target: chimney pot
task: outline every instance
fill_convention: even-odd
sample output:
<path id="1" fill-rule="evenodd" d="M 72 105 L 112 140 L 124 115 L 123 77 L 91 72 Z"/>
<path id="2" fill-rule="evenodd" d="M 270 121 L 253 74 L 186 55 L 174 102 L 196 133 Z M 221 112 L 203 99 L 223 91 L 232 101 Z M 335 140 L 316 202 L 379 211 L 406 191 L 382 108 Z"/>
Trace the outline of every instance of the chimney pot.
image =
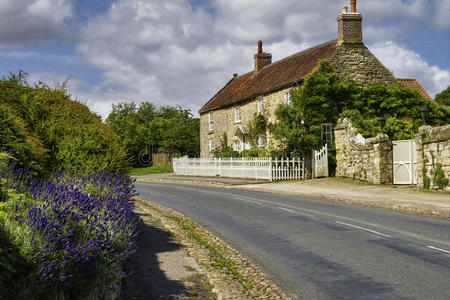
<path id="1" fill-rule="evenodd" d="M 350 5 L 351 3 L 351 13 L 348 13 L 348 7 L 343 7 L 343 12 L 337 17 L 338 25 L 338 43 L 340 44 L 344 43 L 345 44 L 363 44 L 362 29 L 362 15 L 356 12 L 356 0 L 351 0 Z"/>
<path id="2" fill-rule="evenodd" d="M 356 13 L 357 12 L 356 9 L 356 5 L 357 1 L 356 0 L 352 0 L 350 1 L 351 5 L 351 11 L 352 13 Z"/>
<path id="3" fill-rule="evenodd" d="M 260 39 L 258 42 L 258 54 L 261 54 L 262 52 L 262 42 Z"/>

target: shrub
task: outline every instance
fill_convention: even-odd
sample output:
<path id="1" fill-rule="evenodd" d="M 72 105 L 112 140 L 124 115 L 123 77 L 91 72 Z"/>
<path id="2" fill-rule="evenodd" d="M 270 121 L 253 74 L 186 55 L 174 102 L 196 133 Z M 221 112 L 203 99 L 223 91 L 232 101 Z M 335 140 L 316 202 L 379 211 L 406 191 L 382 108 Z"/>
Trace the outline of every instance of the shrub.
<path id="1" fill-rule="evenodd" d="M 71 298 L 88 294 L 106 283 L 117 282 L 121 276 L 120 268 L 122 263 L 135 249 L 134 239 L 136 232 L 136 225 L 134 221 L 132 197 L 135 193 L 132 179 L 124 175 L 101 171 L 85 175 L 77 176 L 70 172 L 57 173 L 50 179 L 42 182 L 32 178 L 27 170 L 16 168 L 17 162 L 10 159 L 8 166 L 0 168 L 0 184 L 4 195 L 1 204 L 0 224 L 2 231 L 7 233 L 1 242 L 11 249 L 16 248 L 17 257 L 12 262 L 19 271 L 10 270 L 2 279 L 1 286 L 11 284 L 10 280 L 18 276 L 21 281 L 28 279 L 23 269 L 31 270 L 37 274 L 34 278 L 37 286 L 32 285 L 28 288 L 23 288 L 27 294 L 44 290 L 47 296 L 63 294 Z M 14 294 L 18 294 L 20 290 L 16 290 Z"/>
<path id="2" fill-rule="evenodd" d="M 445 174 L 441 163 L 437 163 L 435 169 L 433 177 L 433 182 L 438 188 L 442 189 L 446 187 L 449 183 L 449 179 L 445 177 Z"/>
<path id="3" fill-rule="evenodd" d="M 26 83 L 24 72 L 17 75 L 12 74 L 0 80 L 0 150 L 4 149 L 14 153 L 21 165 L 33 171 L 35 175 L 41 175 L 48 176 L 52 171 L 65 169 L 76 170 L 109 170 L 113 172 L 125 171 L 128 167 L 127 154 L 119 142 L 117 134 L 107 125 L 102 122 L 99 116 L 91 112 L 86 105 L 72 99 L 64 88 L 57 88 L 53 89 L 41 83 L 32 87 Z"/>

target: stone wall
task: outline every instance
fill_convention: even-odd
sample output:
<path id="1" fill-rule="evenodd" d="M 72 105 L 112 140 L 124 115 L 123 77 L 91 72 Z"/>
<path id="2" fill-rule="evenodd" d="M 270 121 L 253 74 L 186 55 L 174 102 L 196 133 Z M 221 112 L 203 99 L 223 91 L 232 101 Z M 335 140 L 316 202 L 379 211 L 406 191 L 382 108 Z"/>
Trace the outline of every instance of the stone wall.
<path id="1" fill-rule="evenodd" d="M 444 171 L 444 175 L 448 180 L 450 177 L 450 125 L 446 125 L 440 127 L 422 126 L 416 136 L 417 165 L 416 172 L 419 187 L 424 185 L 424 177 L 427 177 L 430 182 L 430 187 L 435 189 L 436 185 L 434 181 L 433 182 L 434 172 L 437 164 L 441 164 Z M 450 189 L 449 185 L 446 189 Z"/>
<path id="2" fill-rule="evenodd" d="M 229 146 L 232 146 L 234 142 L 237 138 L 235 134 L 239 126 L 248 124 L 253 118 L 258 109 L 257 98 L 255 98 L 248 101 L 240 103 L 237 105 L 217 109 L 213 111 L 214 121 L 213 130 L 209 131 L 209 111 L 200 115 L 200 145 L 201 157 L 205 158 L 210 156 L 209 143 L 209 139 L 214 139 L 215 146 L 216 148 L 221 145 L 223 134 L 227 134 Z M 263 108 L 264 112 L 267 116 L 269 122 L 275 122 L 275 111 L 280 104 L 284 102 L 284 90 L 280 90 L 263 96 Z M 235 106 L 241 106 L 241 122 L 235 123 Z M 276 147 L 275 143 L 271 138 L 270 134 L 267 132 L 268 147 Z"/>
<path id="3" fill-rule="evenodd" d="M 350 77 L 364 86 L 381 85 L 392 86 L 398 84 L 397 81 L 390 71 L 383 66 L 379 61 L 367 48 L 364 44 L 342 44 L 329 59 L 336 72 L 341 79 L 345 79 Z"/>
<path id="4" fill-rule="evenodd" d="M 336 161 L 337 160 L 336 176 L 361 180 L 377 184 L 383 184 L 392 183 L 393 180 L 392 175 L 392 144 L 389 138 L 386 134 L 380 134 L 373 138 L 366 139 L 359 134 L 348 119 L 344 118 L 343 120 L 339 120 L 335 128 Z"/>

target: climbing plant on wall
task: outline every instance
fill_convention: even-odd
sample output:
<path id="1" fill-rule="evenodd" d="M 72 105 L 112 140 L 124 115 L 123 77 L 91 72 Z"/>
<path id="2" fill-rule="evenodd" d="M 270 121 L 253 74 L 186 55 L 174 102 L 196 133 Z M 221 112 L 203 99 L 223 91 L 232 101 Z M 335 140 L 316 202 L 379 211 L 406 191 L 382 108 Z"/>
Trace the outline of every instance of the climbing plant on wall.
<path id="1" fill-rule="evenodd" d="M 420 95 L 418 91 L 398 85 L 390 88 L 383 86 L 364 87 L 351 79 L 341 80 L 337 75 L 328 61 L 322 60 L 317 71 L 307 77 L 301 86 L 292 90 L 291 104 L 281 104 L 276 111 L 277 121 L 268 125 L 276 140 L 281 142 L 287 152 L 300 150 L 305 151 L 317 149 L 323 145 L 321 124 L 326 123 L 335 124 L 340 117 L 349 117 L 354 125 L 364 137 L 373 137 L 380 132 L 377 120 L 383 115 L 387 120 L 384 131 L 392 140 L 413 138 L 418 129 L 423 123 L 420 112 L 425 107 L 430 110 L 428 121 L 433 126 L 448 124 L 450 120 L 450 108 L 429 100 Z"/>

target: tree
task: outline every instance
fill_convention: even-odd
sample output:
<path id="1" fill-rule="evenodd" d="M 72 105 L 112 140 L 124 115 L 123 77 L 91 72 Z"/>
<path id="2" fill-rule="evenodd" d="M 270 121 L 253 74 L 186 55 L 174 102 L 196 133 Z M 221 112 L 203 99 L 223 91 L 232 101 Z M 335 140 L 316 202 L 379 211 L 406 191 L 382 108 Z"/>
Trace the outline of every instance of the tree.
<path id="1" fill-rule="evenodd" d="M 450 86 L 448 86 L 447 89 L 446 89 L 441 92 L 437 94 L 436 93 L 435 100 L 436 102 L 442 105 L 449 106 L 450 106 Z"/>
<path id="2" fill-rule="evenodd" d="M 190 151 L 194 151 L 199 152 L 199 118 L 193 118 L 191 111 L 177 107 L 158 107 L 149 102 L 144 102 L 137 106 L 133 103 L 121 103 L 114 105 L 112 111 L 108 116 L 106 121 L 119 135 L 121 143 L 126 149 L 130 156 L 136 159 L 141 151 L 146 149 L 149 143 L 156 144 L 161 152 L 169 153 L 175 151 L 183 153 Z"/>

